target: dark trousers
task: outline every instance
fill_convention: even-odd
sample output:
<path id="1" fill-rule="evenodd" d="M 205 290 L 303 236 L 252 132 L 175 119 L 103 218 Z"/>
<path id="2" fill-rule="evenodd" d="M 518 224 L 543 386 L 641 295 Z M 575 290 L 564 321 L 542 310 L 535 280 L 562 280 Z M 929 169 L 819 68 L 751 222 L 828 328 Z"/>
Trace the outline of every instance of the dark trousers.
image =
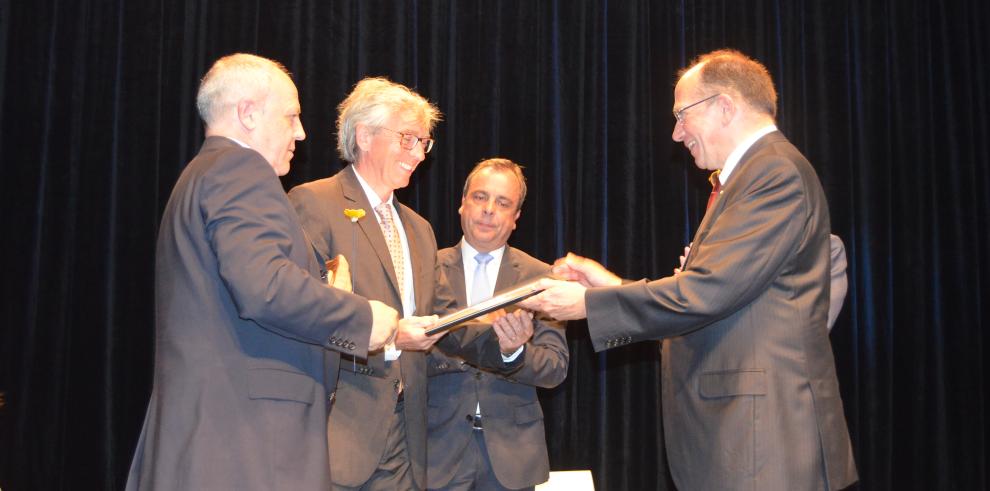
<path id="1" fill-rule="evenodd" d="M 432 491 L 505 491 L 510 489 L 503 486 L 498 480 L 492 468 L 490 458 L 484 439 L 483 430 L 474 430 L 473 442 L 466 447 L 458 468 L 450 482 L 445 486 Z M 533 490 L 535 487 L 527 487 L 522 490 Z"/>
<path id="2" fill-rule="evenodd" d="M 335 484 L 331 487 L 333 491 L 374 491 L 419 490 L 415 483 L 410 466 L 410 461 L 406 446 L 406 437 L 404 417 L 404 402 L 400 401 L 396 404 L 396 409 L 392 416 L 384 453 L 376 469 L 365 483 L 358 487 L 348 487 Z"/>

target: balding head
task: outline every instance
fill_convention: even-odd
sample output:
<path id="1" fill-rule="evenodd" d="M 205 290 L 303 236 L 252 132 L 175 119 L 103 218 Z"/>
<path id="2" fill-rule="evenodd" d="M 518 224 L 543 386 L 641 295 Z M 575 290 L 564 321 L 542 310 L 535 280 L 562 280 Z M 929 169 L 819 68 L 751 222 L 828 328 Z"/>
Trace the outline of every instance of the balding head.
<path id="1" fill-rule="evenodd" d="M 285 67 L 276 61 L 250 54 L 238 53 L 223 57 L 216 61 L 202 79 L 197 95 L 196 104 L 200 116 L 208 127 L 214 125 L 223 114 L 234 109 L 238 101 L 247 98 L 264 100 L 276 78 L 291 83 L 291 79 Z"/>
<path id="2" fill-rule="evenodd" d="M 771 76 L 765 67 L 759 62 L 735 50 L 723 49 L 704 54 L 695 59 L 689 66 L 678 74 L 680 79 L 689 75 L 697 77 L 699 90 L 711 93 L 726 93 L 737 97 L 756 112 L 775 118 L 777 110 L 777 96 Z"/>

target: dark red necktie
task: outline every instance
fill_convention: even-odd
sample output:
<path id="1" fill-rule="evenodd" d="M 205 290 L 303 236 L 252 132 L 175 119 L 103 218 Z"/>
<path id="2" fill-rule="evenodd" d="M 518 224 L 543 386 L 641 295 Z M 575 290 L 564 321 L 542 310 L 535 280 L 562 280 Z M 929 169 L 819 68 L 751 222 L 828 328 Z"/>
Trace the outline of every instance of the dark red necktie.
<path id="1" fill-rule="evenodd" d="M 706 210 L 710 208 L 714 202 L 720 191 L 721 187 L 721 183 L 718 177 L 719 177 L 720 170 L 716 170 L 710 174 L 709 180 L 712 185 L 712 190 L 707 203 Z"/>

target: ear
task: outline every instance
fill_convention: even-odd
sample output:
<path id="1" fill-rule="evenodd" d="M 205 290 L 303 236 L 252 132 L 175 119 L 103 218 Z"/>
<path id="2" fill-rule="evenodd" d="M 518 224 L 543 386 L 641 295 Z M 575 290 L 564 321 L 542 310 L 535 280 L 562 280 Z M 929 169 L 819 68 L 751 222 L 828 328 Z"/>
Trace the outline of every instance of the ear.
<path id="1" fill-rule="evenodd" d="M 515 230 L 517 226 L 517 222 L 519 218 L 521 215 L 521 209 L 519 209 L 515 214 L 512 225 L 512 230 Z"/>
<path id="2" fill-rule="evenodd" d="M 355 128 L 355 135 L 357 144 L 360 149 L 365 152 L 369 152 L 374 135 L 373 129 L 364 124 L 358 124 Z"/>
<path id="3" fill-rule="evenodd" d="M 723 126 L 729 125 L 735 116 L 739 108 L 733 99 L 730 95 L 724 94 L 718 98 L 718 102 L 720 111 L 720 120 Z"/>
<path id="4" fill-rule="evenodd" d="M 248 130 L 253 130 L 257 127 L 259 119 L 258 115 L 259 107 L 253 100 L 247 99 L 243 99 L 238 102 L 236 107 L 237 111 L 238 120 L 243 127 Z"/>

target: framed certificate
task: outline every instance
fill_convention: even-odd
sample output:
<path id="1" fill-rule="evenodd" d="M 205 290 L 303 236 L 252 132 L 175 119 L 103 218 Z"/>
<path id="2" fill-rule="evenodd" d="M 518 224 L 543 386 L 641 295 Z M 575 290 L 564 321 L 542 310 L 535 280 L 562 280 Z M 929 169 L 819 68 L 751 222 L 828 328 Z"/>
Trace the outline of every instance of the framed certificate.
<path id="1" fill-rule="evenodd" d="M 542 289 L 536 288 L 537 283 L 543 278 L 538 278 L 504 291 L 487 300 L 478 303 L 448 315 L 439 318 L 436 324 L 426 330 L 427 336 L 446 331 L 460 324 L 474 319 L 488 313 L 513 304 L 540 293 Z"/>

